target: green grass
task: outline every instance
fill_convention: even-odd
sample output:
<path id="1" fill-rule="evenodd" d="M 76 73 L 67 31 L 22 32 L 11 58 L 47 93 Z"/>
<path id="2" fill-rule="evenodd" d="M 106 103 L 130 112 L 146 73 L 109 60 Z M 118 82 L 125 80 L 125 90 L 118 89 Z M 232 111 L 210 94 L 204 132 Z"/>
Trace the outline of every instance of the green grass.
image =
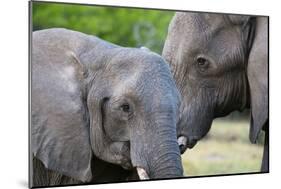
<path id="1" fill-rule="evenodd" d="M 182 159 L 184 168 L 184 174 L 187 176 L 199 176 L 203 175 L 226 174 L 256 172 L 260 170 L 263 149 L 262 145 L 252 144 L 250 143 L 248 135 L 249 131 L 249 123 L 246 121 L 235 121 L 215 120 L 210 132 L 206 137 L 206 139 L 202 139 L 193 149 L 189 149 L 182 155 Z"/>

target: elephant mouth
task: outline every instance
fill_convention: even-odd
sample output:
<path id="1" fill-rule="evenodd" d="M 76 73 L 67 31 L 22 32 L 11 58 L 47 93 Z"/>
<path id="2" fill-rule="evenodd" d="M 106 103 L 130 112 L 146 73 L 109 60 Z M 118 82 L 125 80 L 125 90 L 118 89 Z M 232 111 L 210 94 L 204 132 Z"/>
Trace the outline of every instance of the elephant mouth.
<path id="1" fill-rule="evenodd" d="M 125 141 L 124 140 L 122 149 L 123 155 L 123 157 L 121 161 L 121 165 L 123 169 L 128 170 L 134 170 L 137 174 L 138 178 L 141 180 L 148 180 L 149 178 L 147 171 L 143 168 L 139 166 L 134 166 L 130 158 L 130 141 Z"/>
<path id="2" fill-rule="evenodd" d="M 121 163 L 121 167 L 126 170 L 132 170 L 133 169 L 133 165 L 132 165 L 131 161 L 126 159 L 127 160 L 123 160 L 125 161 Z"/>
<path id="3" fill-rule="evenodd" d="M 187 148 L 191 149 L 197 144 L 197 140 L 192 140 L 188 143 L 187 144 Z"/>
<path id="4" fill-rule="evenodd" d="M 134 167 L 131 161 L 130 154 L 130 142 L 128 141 L 124 141 L 123 143 L 122 141 L 121 156 L 122 156 L 120 164 L 123 169 L 128 170 L 132 170 Z"/>

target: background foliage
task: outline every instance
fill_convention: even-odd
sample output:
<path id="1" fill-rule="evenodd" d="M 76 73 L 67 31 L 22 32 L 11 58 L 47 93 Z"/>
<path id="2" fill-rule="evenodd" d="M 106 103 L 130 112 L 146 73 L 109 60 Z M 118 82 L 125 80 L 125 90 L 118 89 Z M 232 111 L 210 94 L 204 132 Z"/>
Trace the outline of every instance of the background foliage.
<path id="1" fill-rule="evenodd" d="M 169 22 L 175 12 L 167 11 L 150 10 L 140 9 L 132 9 L 112 7 L 107 7 L 91 6 L 51 3 L 39 3 L 33 2 L 33 31 L 37 30 L 55 27 L 62 27 L 98 36 L 98 37 L 122 46 L 135 47 L 145 46 L 158 53 L 161 53 L 166 35 Z"/>

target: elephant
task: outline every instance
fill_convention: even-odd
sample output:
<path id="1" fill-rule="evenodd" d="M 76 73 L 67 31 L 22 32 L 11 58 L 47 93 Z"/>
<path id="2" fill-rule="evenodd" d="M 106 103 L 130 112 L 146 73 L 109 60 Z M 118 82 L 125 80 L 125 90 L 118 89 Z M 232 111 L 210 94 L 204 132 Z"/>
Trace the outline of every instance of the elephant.
<path id="1" fill-rule="evenodd" d="M 43 186 L 67 184 L 94 183 L 142 179 L 174 178 L 183 176 L 180 151 L 178 147 L 176 133 L 176 126 L 181 97 L 172 76 L 169 66 L 160 55 L 146 49 L 122 47 L 103 40 L 97 37 L 75 31 L 62 28 L 52 28 L 32 32 L 31 91 L 31 154 L 33 170 L 32 178 L 34 186 Z"/>
<path id="2" fill-rule="evenodd" d="M 166 61 L 171 65 L 172 73 L 182 97 L 179 120 L 177 124 L 177 134 L 179 146 L 182 154 L 188 148 L 193 148 L 197 141 L 201 139 L 207 134 L 211 127 L 213 119 L 225 116 L 234 111 L 242 111 L 249 108 L 251 119 L 249 136 L 251 143 L 256 143 L 259 133 L 263 130 L 265 133 L 264 151 L 261 172 L 269 172 L 268 153 L 269 133 L 268 129 L 269 125 L 268 116 L 268 17 L 262 16 L 254 16 L 232 15 L 209 13 L 176 12 L 169 25 L 167 37 L 163 48 L 162 55 Z"/>

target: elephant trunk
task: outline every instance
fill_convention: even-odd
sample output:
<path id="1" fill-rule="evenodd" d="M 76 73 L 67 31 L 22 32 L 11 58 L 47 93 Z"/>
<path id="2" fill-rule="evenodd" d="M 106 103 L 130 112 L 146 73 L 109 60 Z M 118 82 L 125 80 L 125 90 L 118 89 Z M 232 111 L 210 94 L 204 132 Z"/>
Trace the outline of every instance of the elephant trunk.
<path id="1" fill-rule="evenodd" d="M 153 121 L 153 124 L 147 124 L 142 133 L 138 133 L 137 136 L 134 136 L 135 139 L 131 141 L 131 151 L 132 163 L 134 167 L 137 167 L 137 171 L 140 179 L 144 179 L 167 178 L 172 178 L 179 177 L 183 176 L 183 168 L 182 168 L 180 152 L 178 147 L 176 135 L 176 121 L 171 118 L 160 121 Z M 153 133 L 152 129 L 155 131 Z"/>
<path id="2" fill-rule="evenodd" d="M 174 134 L 175 138 L 173 139 L 168 140 L 170 136 L 166 136 L 167 140 L 162 143 L 159 142 L 158 147 L 159 145 L 159 149 L 154 151 L 152 154 L 152 157 L 156 157 L 151 159 L 150 163 L 152 168 L 150 172 L 150 176 L 153 178 L 170 178 L 179 177 L 183 176 L 183 169 L 181 163 L 181 158 L 180 153 L 177 142 L 176 137 Z"/>
<path id="3" fill-rule="evenodd" d="M 203 101 L 199 98 L 193 100 L 189 97 L 186 101 L 190 103 L 188 104 L 182 103 L 182 105 L 180 111 L 180 116 L 179 120 L 177 124 L 177 134 L 178 140 L 177 138 L 179 148 L 182 154 L 186 151 L 187 148 L 191 149 L 192 148 L 197 144 L 197 141 L 204 137 L 208 132 L 209 131 L 212 124 L 212 121 L 214 116 L 212 103 L 209 102 L 211 101 L 204 101 L 204 103 L 198 104 L 198 102 L 202 102 Z"/>

